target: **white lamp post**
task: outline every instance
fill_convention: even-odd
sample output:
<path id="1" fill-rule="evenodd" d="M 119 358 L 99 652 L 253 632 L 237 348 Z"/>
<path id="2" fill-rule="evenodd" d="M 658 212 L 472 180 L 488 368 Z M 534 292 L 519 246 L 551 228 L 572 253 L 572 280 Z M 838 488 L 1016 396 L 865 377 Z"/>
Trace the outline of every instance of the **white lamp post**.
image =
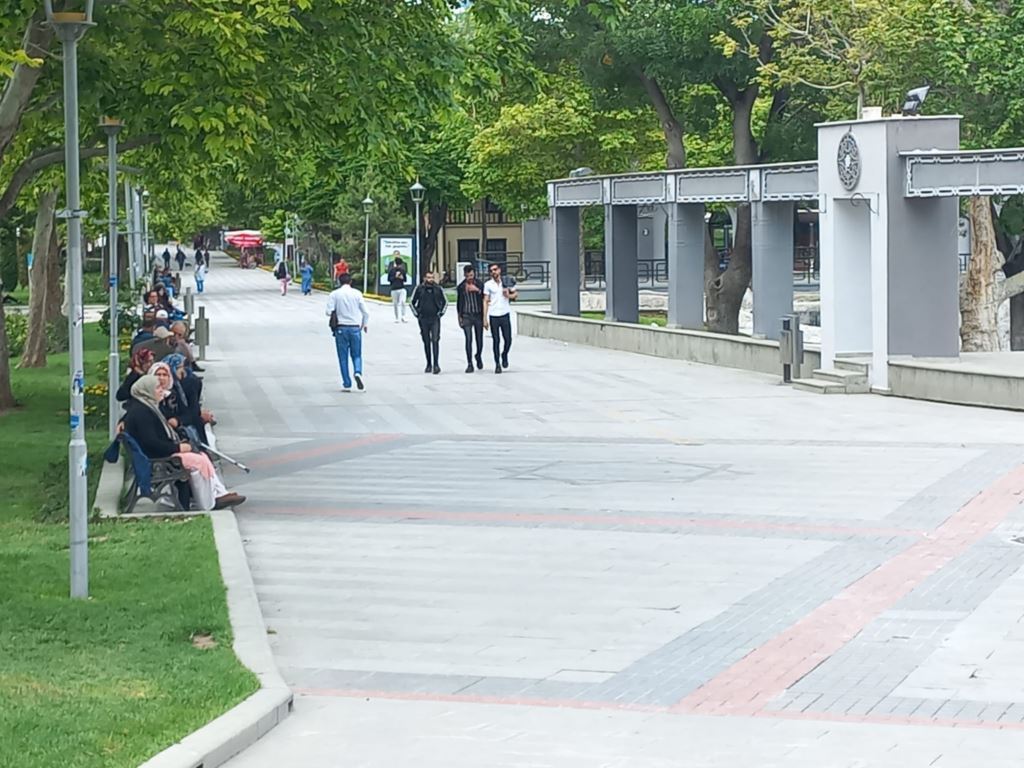
<path id="1" fill-rule="evenodd" d="M 123 125 L 120 120 L 105 117 L 101 119 L 100 126 L 108 138 L 107 148 L 108 152 L 108 251 L 109 273 L 109 334 L 108 379 L 108 433 L 111 440 L 115 439 L 118 416 L 118 404 L 116 398 L 116 392 L 120 380 L 118 310 L 118 284 L 119 272 L 117 248 L 117 184 L 116 180 L 117 162 L 117 136 Z"/>
<path id="2" fill-rule="evenodd" d="M 363 293 L 367 293 L 368 287 L 369 263 L 369 221 L 374 202 L 368 194 L 362 202 L 365 218 L 364 249 L 363 282 Z"/>
<path id="3" fill-rule="evenodd" d="M 68 318 L 70 346 L 70 436 L 68 456 L 69 460 L 69 514 L 70 594 L 72 598 L 88 598 L 88 556 L 87 450 L 84 420 L 84 372 L 82 284 L 82 246 L 80 186 L 77 43 L 93 24 L 93 0 L 85 0 L 85 12 L 54 11 L 51 0 L 44 0 L 44 9 L 47 21 L 54 29 L 63 49 L 63 101 L 64 107 L 66 208 L 58 214 L 67 220 L 67 241 L 69 296 Z"/>
<path id="4" fill-rule="evenodd" d="M 422 266 L 420 262 L 420 238 L 421 216 L 421 205 L 424 199 L 426 188 L 421 184 L 418 178 L 415 182 L 409 189 L 412 199 L 415 204 L 416 217 L 415 228 L 416 236 L 413 257 L 417 285 L 422 277 Z"/>

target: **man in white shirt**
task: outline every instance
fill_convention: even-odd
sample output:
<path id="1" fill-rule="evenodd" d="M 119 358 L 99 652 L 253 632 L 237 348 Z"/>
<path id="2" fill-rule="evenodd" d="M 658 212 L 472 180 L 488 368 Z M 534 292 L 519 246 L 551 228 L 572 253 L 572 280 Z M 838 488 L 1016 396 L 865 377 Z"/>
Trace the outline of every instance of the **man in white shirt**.
<path id="1" fill-rule="evenodd" d="M 355 384 L 359 390 L 365 389 L 362 377 L 362 340 L 361 333 L 367 332 L 369 315 L 361 292 L 351 286 L 352 276 L 344 272 L 339 278 L 339 287 L 329 295 L 326 308 L 326 314 L 331 317 L 331 327 L 334 336 L 343 386 L 342 391 L 351 392 L 352 381 L 350 377 L 348 361 L 351 355 L 354 372 Z"/>
<path id="2" fill-rule="evenodd" d="M 484 300 L 483 305 L 484 327 L 490 329 L 492 338 L 492 346 L 497 375 L 508 368 L 508 354 L 512 343 L 511 332 L 511 302 L 518 297 L 512 278 L 503 278 L 501 264 L 494 263 L 489 267 L 490 278 L 484 287 Z M 503 341 L 503 346 L 499 341 L 499 331 Z"/>

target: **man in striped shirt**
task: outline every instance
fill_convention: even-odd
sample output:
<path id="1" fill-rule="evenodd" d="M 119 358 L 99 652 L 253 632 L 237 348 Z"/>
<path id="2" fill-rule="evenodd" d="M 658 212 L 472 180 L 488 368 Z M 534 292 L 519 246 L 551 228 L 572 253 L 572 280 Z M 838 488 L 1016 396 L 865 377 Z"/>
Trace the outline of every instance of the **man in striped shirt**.
<path id="1" fill-rule="evenodd" d="M 464 332 L 467 363 L 466 373 L 474 372 L 473 340 L 474 334 L 476 341 L 476 350 L 475 361 L 477 370 L 482 368 L 483 318 L 483 283 L 476 278 L 474 266 L 467 264 L 464 268 L 465 280 L 457 286 L 457 309 L 459 324 Z"/>

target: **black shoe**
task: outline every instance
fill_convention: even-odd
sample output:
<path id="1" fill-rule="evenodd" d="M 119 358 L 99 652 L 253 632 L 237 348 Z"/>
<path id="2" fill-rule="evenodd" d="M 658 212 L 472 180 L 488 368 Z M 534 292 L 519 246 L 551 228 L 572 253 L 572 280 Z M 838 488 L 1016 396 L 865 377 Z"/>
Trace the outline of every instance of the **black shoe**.
<path id="1" fill-rule="evenodd" d="M 483 368 L 483 364 L 481 356 L 477 356 L 476 359 L 476 367 L 477 369 L 481 369 Z"/>
<path id="2" fill-rule="evenodd" d="M 432 369 L 432 373 L 436 375 L 440 373 L 441 369 L 436 365 L 434 365 Z"/>
<path id="3" fill-rule="evenodd" d="M 509 366 L 508 359 L 507 355 L 502 355 L 501 360 L 501 364 L 502 368 L 506 368 L 506 370 Z"/>
<path id="4" fill-rule="evenodd" d="M 471 362 L 470 364 L 468 364 L 466 369 L 465 372 L 468 373 L 472 373 L 474 372 L 474 368 Z"/>
<path id="5" fill-rule="evenodd" d="M 424 373 L 432 373 L 433 369 L 431 365 L 431 364 L 428 363 L 424 369 Z"/>
<path id="6" fill-rule="evenodd" d="M 502 369 L 500 365 L 498 365 L 497 367 L 496 365 L 495 372 L 496 374 L 500 374 L 502 373 Z"/>
<path id="7" fill-rule="evenodd" d="M 353 376 L 356 386 L 358 390 L 364 390 L 364 384 L 360 373 L 354 373 Z"/>

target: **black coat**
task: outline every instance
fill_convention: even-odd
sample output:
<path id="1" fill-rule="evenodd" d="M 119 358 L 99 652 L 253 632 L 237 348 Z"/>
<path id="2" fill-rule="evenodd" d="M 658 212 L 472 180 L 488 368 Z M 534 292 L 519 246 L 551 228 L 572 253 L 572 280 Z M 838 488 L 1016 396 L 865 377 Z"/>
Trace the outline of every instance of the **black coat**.
<path id="1" fill-rule="evenodd" d="M 138 380 L 141 376 L 136 370 L 130 370 L 120 386 L 116 393 L 116 400 L 119 402 L 127 402 L 131 397 L 131 388 Z"/>
<path id="2" fill-rule="evenodd" d="M 410 304 L 417 317 L 423 320 L 431 320 L 441 317 L 447 308 L 447 301 L 444 290 L 440 285 L 434 284 L 421 283 L 415 290 L 411 299 Z"/>
<path id="3" fill-rule="evenodd" d="M 179 452 L 179 443 L 168 436 L 158 416 L 145 404 L 131 397 L 128 402 L 126 415 L 124 419 L 125 431 L 135 439 L 144 453 L 151 459 L 165 459 Z"/>

